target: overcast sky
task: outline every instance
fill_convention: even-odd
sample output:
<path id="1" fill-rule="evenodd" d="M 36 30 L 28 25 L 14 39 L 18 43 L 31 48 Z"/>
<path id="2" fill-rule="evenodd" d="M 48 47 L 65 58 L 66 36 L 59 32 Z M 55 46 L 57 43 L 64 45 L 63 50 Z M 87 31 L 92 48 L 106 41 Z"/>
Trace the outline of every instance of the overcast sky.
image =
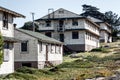
<path id="1" fill-rule="evenodd" d="M 86 4 L 94 6 L 99 8 L 102 13 L 103 11 L 103 13 L 107 11 L 111 11 L 110 10 L 120 15 L 120 0 L 0 0 L 0 6 L 4 7 L 17 12 L 22 14 L 26 16 L 26 18 L 24 19 L 17 19 L 16 17 L 15 22 L 16 24 L 17 22 L 17 27 L 19 27 L 23 26 L 24 23 L 28 21 L 31 21 L 32 19 L 31 14 L 29 13 L 34 12 L 35 14 L 35 19 L 37 19 L 47 14 L 48 13 L 48 9 L 50 8 L 54 8 L 54 10 L 56 10 L 60 8 L 63 8 L 68 10 L 79 14 L 82 13 L 82 6 L 80 5 Z"/>

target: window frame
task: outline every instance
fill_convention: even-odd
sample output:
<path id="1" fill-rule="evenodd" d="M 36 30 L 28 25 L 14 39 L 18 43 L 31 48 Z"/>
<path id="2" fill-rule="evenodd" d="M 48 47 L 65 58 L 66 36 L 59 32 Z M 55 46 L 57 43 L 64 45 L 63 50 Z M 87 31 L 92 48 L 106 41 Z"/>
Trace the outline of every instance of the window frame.
<path id="1" fill-rule="evenodd" d="M 79 32 L 77 30 L 76 32 L 72 32 L 72 39 L 79 39 Z"/>
<path id="2" fill-rule="evenodd" d="M 27 41 L 22 41 L 21 44 L 21 51 L 20 49 L 21 53 L 25 53 L 28 52 L 29 48 L 28 50 L 28 39 Z M 22 50 L 23 46 L 22 48 L 22 43 L 25 43 L 26 42 L 26 49 L 27 50 L 23 51 Z"/>

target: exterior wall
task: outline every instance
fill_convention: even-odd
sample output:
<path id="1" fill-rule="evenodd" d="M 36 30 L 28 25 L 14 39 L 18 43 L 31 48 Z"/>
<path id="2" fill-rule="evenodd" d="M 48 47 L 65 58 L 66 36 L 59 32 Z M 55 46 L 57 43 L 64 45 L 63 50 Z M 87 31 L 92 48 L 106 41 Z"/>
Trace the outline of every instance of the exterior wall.
<path id="1" fill-rule="evenodd" d="M 0 75 L 3 74 L 8 74 L 14 72 L 14 53 L 13 55 L 14 52 L 13 43 L 10 43 L 11 49 L 10 48 L 8 52 L 10 53 L 7 55 L 9 60 L 7 61 L 3 61 L 3 62 L 0 66 Z M 4 48 L 4 50 L 5 50 L 5 49 Z"/>
<path id="2" fill-rule="evenodd" d="M 15 62 L 18 61 L 37 61 L 38 57 L 37 59 L 37 39 L 28 35 L 16 30 L 15 31 L 15 38 L 23 41 L 28 41 L 28 51 L 26 52 L 21 52 L 21 43 L 15 43 Z"/>
<path id="3" fill-rule="evenodd" d="M 17 61 L 13 64 L 15 64 L 14 67 L 15 65 L 15 70 L 24 66 L 21 65 L 24 63 L 30 63 L 32 68 L 38 68 L 38 62 L 36 61 Z"/>
<path id="4" fill-rule="evenodd" d="M 0 12 L 0 30 L 2 34 L 2 36 L 10 37 L 14 37 L 14 30 L 13 23 L 13 19 L 12 15 L 8 15 L 8 29 L 6 29 L 3 27 L 2 16 L 3 18 L 3 14 L 4 13 Z"/>
<path id="5" fill-rule="evenodd" d="M 10 49 L 9 50 L 8 52 L 9 52 L 8 56 L 9 60 L 5 62 L 4 60 L 3 62 L 0 66 L 0 75 L 3 74 L 8 74 L 14 72 L 14 48 Z M 14 37 L 14 30 L 13 23 L 13 19 L 12 15 L 8 14 L 8 29 L 4 29 L 3 26 L 3 22 L 2 18 L 3 16 L 3 12 L 0 12 L 0 31 L 2 35 L 2 36 L 9 37 Z M 11 47 L 13 44 L 14 43 L 10 43 Z"/>
<path id="6" fill-rule="evenodd" d="M 78 39 L 72 39 L 72 31 L 68 31 L 70 32 L 65 32 L 64 34 L 65 36 L 64 41 L 65 46 L 66 45 L 70 44 L 68 45 L 77 44 L 85 44 L 85 31 L 78 31 L 79 35 L 78 33 L 79 37 Z"/>
<path id="7" fill-rule="evenodd" d="M 24 53 L 21 53 L 20 46 L 21 48 L 21 43 L 15 43 L 15 69 L 22 67 L 22 63 L 28 62 L 26 63 L 31 63 L 32 66 L 30 66 L 36 68 L 40 69 L 44 68 L 46 60 L 47 61 L 48 61 L 54 64 L 58 64 L 62 63 L 63 53 L 62 47 L 63 46 L 59 47 L 60 48 L 59 50 L 57 45 L 53 44 L 43 43 L 44 42 L 39 42 L 38 39 L 37 39 L 33 37 L 23 33 L 19 31 L 15 30 L 15 38 L 22 40 L 22 41 L 27 40 L 28 40 L 29 44 L 28 45 L 29 49 L 28 47 L 28 52 Z M 41 48 L 41 43 L 42 43 L 42 47 Z M 47 58 L 45 57 L 48 56 Z M 35 63 L 34 65 L 32 64 Z M 54 47 L 56 46 L 56 48 Z"/>
<path id="8" fill-rule="evenodd" d="M 102 30 L 100 34 L 101 38 L 100 36 L 100 41 L 103 42 L 107 43 L 108 41 L 111 42 L 112 41 L 110 36 L 110 38 L 109 39 L 109 34 L 105 31 L 103 29 L 103 32 Z"/>
<path id="9" fill-rule="evenodd" d="M 47 61 L 48 61 L 52 63 L 54 65 L 56 65 L 62 63 L 63 59 L 63 46 L 62 45 L 50 44 L 46 43 L 42 43 L 42 50 L 40 50 L 41 45 L 40 47 L 41 44 L 38 44 L 38 68 L 40 69 L 44 68 L 46 60 Z"/>
<path id="10" fill-rule="evenodd" d="M 99 35 L 99 28 L 87 21 L 85 21 L 84 24 L 85 28 L 89 30 L 93 33 Z"/>
<path id="11" fill-rule="evenodd" d="M 111 30 L 110 27 L 108 27 L 105 23 L 101 23 L 100 26 L 101 31 L 100 32 L 100 42 L 104 42 L 106 43 L 109 42 L 107 41 L 112 42 L 112 36 L 109 34 L 111 34 Z"/>

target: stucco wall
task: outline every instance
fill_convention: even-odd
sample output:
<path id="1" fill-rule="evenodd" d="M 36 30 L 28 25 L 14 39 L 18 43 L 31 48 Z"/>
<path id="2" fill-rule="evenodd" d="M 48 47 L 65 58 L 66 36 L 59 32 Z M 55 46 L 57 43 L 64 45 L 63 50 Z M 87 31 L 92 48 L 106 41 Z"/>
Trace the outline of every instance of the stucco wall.
<path id="1" fill-rule="evenodd" d="M 14 48 L 10 49 L 9 50 L 9 55 L 8 53 L 9 59 L 9 60 L 5 62 L 4 60 L 3 62 L 0 66 L 0 74 L 6 74 L 14 72 Z M 14 30 L 13 23 L 13 19 L 12 15 L 9 14 L 8 17 L 8 29 L 3 28 L 3 18 L 2 20 L 3 16 L 3 14 L 4 13 L 0 12 L 0 31 L 2 34 L 2 36 L 10 37 L 14 37 Z M 10 43 L 11 47 L 13 44 L 14 43 Z"/>
<path id="2" fill-rule="evenodd" d="M 64 43 L 65 45 L 68 44 L 85 44 L 85 33 L 84 35 L 85 31 L 78 31 L 79 35 L 79 38 L 77 39 L 72 39 L 72 32 L 70 30 L 69 32 L 65 32 L 64 34 L 65 36 L 64 41 L 65 39 Z"/>
<path id="3" fill-rule="evenodd" d="M 14 48 L 10 49 L 9 50 L 9 54 L 6 56 L 10 56 L 8 58 L 10 59 L 7 61 L 3 61 L 3 62 L 0 66 L 0 75 L 3 74 L 8 74 L 14 72 Z M 10 43 L 10 46 L 13 46 L 13 43 Z"/>
<path id="4" fill-rule="evenodd" d="M 12 37 L 14 37 L 14 30 L 13 23 L 13 19 L 12 15 L 8 15 L 8 29 L 5 29 L 3 26 L 3 21 L 2 20 L 3 14 L 4 13 L 0 12 L 0 30 L 3 36 Z"/>
<path id="5" fill-rule="evenodd" d="M 16 38 L 23 41 L 28 41 L 28 51 L 26 52 L 21 52 L 21 45 L 20 41 L 19 43 L 15 43 L 15 61 L 37 61 L 37 39 L 34 38 L 25 34 L 23 34 L 23 33 L 16 30 L 15 31 L 15 38 Z"/>

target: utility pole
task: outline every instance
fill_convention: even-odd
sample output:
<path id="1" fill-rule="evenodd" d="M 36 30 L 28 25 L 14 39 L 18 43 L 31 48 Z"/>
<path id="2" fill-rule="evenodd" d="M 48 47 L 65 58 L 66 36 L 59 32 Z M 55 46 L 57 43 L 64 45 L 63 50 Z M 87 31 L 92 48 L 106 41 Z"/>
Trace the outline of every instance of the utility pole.
<path id="1" fill-rule="evenodd" d="M 35 33 L 35 29 L 34 20 L 34 14 L 36 13 L 31 12 L 32 16 L 33 23 L 32 24 L 33 30 Z"/>

